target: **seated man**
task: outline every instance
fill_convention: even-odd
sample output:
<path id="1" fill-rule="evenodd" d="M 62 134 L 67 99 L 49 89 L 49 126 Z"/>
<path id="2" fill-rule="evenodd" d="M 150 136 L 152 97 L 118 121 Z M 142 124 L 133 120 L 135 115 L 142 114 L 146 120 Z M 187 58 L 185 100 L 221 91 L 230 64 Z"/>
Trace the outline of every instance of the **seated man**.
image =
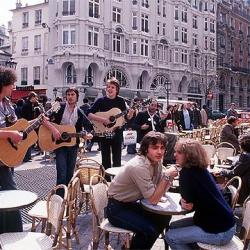
<path id="1" fill-rule="evenodd" d="M 232 144 L 235 148 L 237 152 L 238 154 L 240 150 L 239 142 L 235 131 L 235 129 L 236 125 L 237 127 L 238 120 L 236 117 L 232 116 L 230 116 L 227 120 L 227 122 L 222 129 L 220 136 L 220 142 L 227 142 Z"/>
<path id="2" fill-rule="evenodd" d="M 111 183 L 108 191 L 109 199 L 107 209 L 107 216 L 111 224 L 115 226 L 130 230 L 135 233 L 132 240 L 130 249 L 151 249 L 159 234 L 163 232 L 164 228 L 168 228 L 169 222 L 172 216 L 166 216 L 153 213 L 144 210 L 138 200 L 145 198 L 152 204 L 157 204 L 168 188 L 170 187 L 171 181 L 178 173 L 178 169 L 174 167 L 168 168 L 164 174 L 162 172 L 162 161 L 164 154 L 167 141 L 165 135 L 159 132 L 151 131 L 142 139 L 139 155 L 136 156 L 128 162 L 124 170 L 115 177 Z"/>

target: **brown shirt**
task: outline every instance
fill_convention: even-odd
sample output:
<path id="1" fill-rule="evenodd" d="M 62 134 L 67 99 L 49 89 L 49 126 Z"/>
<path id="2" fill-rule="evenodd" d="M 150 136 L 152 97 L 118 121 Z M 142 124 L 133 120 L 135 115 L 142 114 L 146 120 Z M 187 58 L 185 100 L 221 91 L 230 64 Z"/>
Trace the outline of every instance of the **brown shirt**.
<path id="1" fill-rule="evenodd" d="M 155 190 L 156 186 L 160 181 L 162 176 L 162 166 L 161 162 L 157 167 L 153 167 L 148 159 L 144 156 L 136 156 L 128 162 L 125 167 L 123 171 L 118 174 L 113 180 L 110 185 L 108 192 L 109 197 L 111 197 L 119 201 L 126 202 L 131 202 L 136 201 L 143 198 L 150 198 L 153 194 Z"/>

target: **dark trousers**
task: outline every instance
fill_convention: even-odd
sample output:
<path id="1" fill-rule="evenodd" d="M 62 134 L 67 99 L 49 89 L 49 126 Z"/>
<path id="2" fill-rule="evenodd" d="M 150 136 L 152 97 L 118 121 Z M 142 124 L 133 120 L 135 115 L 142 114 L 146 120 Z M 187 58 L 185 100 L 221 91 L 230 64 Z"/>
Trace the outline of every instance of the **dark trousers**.
<path id="1" fill-rule="evenodd" d="M 71 179 L 73 175 L 75 167 L 77 155 L 78 146 L 73 146 L 71 147 L 62 147 L 55 150 L 56 155 L 56 159 L 57 179 L 57 185 L 59 184 L 63 184 L 67 186 Z M 63 197 L 63 193 L 62 190 L 59 190 L 58 193 L 61 197 Z"/>
<path id="2" fill-rule="evenodd" d="M 15 211 L 5 212 L 0 212 L 0 235 L 1 233 L 10 232 L 22 232 L 23 230 L 22 223 L 21 214 L 19 210 Z M 0 166 L 0 189 L 1 191 L 6 190 L 15 190 L 17 189 L 11 172 L 11 168 L 6 167 L 4 166 Z"/>
<path id="3" fill-rule="evenodd" d="M 120 202 L 114 199 L 109 199 L 107 209 L 107 215 L 109 222 L 115 226 L 130 230 L 135 233 L 132 239 L 130 249 L 151 249 L 157 239 L 164 229 L 168 229 L 171 216 L 166 216 L 153 213 L 146 211 L 142 208 L 141 204 L 136 202 L 130 202 L 126 203 Z"/>
<path id="4" fill-rule="evenodd" d="M 122 134 L 119 132 L 114 135 L 112 139 L 101 138 L 101 148 L 102 160 L 102 164 L 104 167 L 106 169 L 111 167 L 111 152 L 112 150 L 112 155 L 113 167 L 117 167 L 121 166 L 121 152 L 122 138 Z"/>

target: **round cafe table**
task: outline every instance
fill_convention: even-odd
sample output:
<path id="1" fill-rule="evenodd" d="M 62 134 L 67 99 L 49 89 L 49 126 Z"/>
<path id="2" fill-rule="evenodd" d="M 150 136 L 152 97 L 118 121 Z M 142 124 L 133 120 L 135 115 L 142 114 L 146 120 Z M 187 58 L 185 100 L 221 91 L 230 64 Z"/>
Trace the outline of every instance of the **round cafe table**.
<path id="1" fill-rule="evenodd" d="M 141 202 L 143 208 L 148 211 L 151 212 L 158 214 L 165 215 L 183 215 L 189 213 L 189 211 L 183 209 L 180 204 L 179 202 L 180 202 L 181 197 L 179 193 L 175 193 L 167 192 L 165 195 L 157 205 L 153 205 L 146 199 L 142 199 Z"/>
<path id="2" fill-rule="evenodd" d="M 116 175 L 122 171 L 125 167 L 123 166 L 119 167 L 114 167 L 108 168 L 105 170 L 105 174 L 106 174 L 112 177 L 116 176 Z"/>
<path id="3" fill-rule="evenodd" d="M 5 191 L 0 191 L 0 211 L 13 211 L 24 208 L 35 203 L 36 202 L 38 198 L 37 194 L 34 193 L 29 191 L 19 190 L 3 190 Z"/>

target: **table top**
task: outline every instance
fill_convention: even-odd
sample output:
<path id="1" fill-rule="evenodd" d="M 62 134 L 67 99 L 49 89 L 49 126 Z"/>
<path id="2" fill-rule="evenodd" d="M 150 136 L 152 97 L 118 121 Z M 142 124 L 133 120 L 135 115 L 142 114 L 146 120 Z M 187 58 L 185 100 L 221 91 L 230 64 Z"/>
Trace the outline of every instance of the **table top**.
<path id="1" fill-rule="evenodd" d="M 3 190 L 5 191 L 0 191 L 0 211 L 11 211 L 19 209 L 24 208 L 34 203 L 38 198 L 37 194 L 34 193 L 29 191 L 19 190 Z"/>
<path id="2" fill-rule="evenodd" d="M 233 168 L 232 167 L 232 165 L 224 164 L 215 164 L 214 166 L 218 168 L 229 169 Z"/>
<path id="3" fill-rule="evenodd" d="M 238 161 L 240 156 L 241 155 L 237 155 L 235 156 L 231 156 L 227 157 L 227 161 L 228 160 L 232 162 Z"/>
<path id="4" fill-rule="evenodd" d="M 147 199 L 142 199 L 141 202 L 142 205 L 145 210 L 155 213 L 163 215 L 180 215 L 187 214 L 189 211 L 183 209 L 179 203 L 181 198 L 180 194 L 178 193 L 173 193 L 167 192 L 164 197 L 162 197 L 161 201 L 156 205 L 151 205 Z"/>
<path id="5" fill-rule="evenodd" d="M 110 176 L 115 176 L 119 173 L 124 169 L 126 168 L 123 166 L 120 167 L 112 167 L 105 170 L 105 173 Z"/>

